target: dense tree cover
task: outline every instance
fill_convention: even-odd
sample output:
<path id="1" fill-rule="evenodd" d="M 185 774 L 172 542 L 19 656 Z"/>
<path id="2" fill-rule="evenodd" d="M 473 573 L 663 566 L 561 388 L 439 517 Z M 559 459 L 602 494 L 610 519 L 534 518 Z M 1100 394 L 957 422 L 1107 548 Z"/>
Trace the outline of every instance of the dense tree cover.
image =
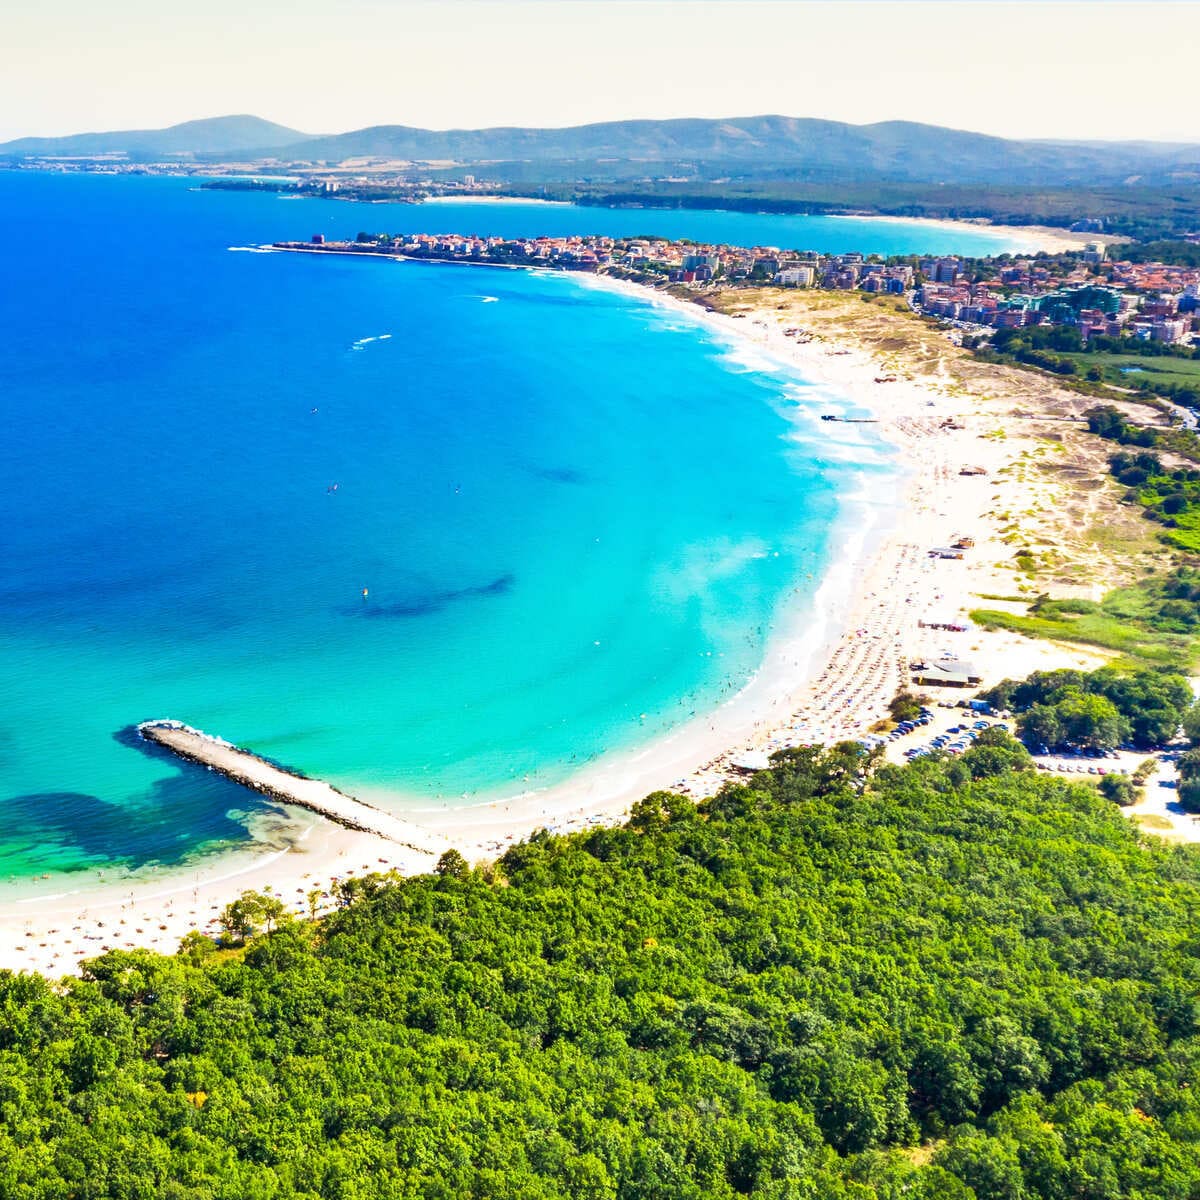
<path id="1" fill-rule="evenodd" d="M 1115 255 L 1124 260 L 1136 263 L 1148 263 L 1159 262 L 1191 268 L 1200 267 L 1200 242 L 1172 239 L 1149 241 L 1139 245 L 1124 245 L 1114 250 Z"/>
<path id="2" fill-rule="evenodd" d="M 1200 812 L 1200 750 L 1193 741 L 1193 748 L 1180 755 L 1177 761 L 1179 780 L 1179 799 L 1182 807 L 1189 812 Z"/>
<path id="3" fill-rule="evenodd" d="M 1014 363 L 1038 368 L 1064 377 L 1070 387 L 1099 394 L 1112 394 L 1088 385 L 1116 384 L 1127 393 L 1136 378 L 1121 372 L 1134 367 L 1139 371 L 1137 393 L 1145 397 L 1164 396 L 1186 407 L 1200 407 L 1200 385 L 1187 365 L 1198 358 L 1192 347 L 1144 340 L 1128 334 L 1117 337 L 1095 335 L 1084 341 L 1079 330 L 1066 324 L 996 330 L 986 341 L 975 339 L 963 344 L 984 361 Z M 1163 361 L 1163 367 L 1144 365 L 1150 359 Z"/>
<path id="4" fill-rule="evenodd" d="M 1016 363 L 1041 369 L 1063 376 L 1073 377 L 1080 374 L 1079 367 L 1075 359 L 1063 355 L 1076 352 L 1070 343 L 1079 341 L 1077 333 L 1074 338 L 1063 337 L 1063 353 L 1056 353 L 1019 336 L 998 341 L 995 334 L 988 343 L 978 346 L 974 353 L 983 361 Z M 1051 331 L 1067 334 L 1077 332 L 1062 326 L 1050 327 Z M 996 334 L 1013 332 L 1022 333 L 1027 331 L 998 330 Z M 1040 327 L 1030 327 L 1030 332 Z"/>
<path id="5" fill-rule="evenodd" d="M 177 958 L 113 951 L 59 988 L 38 977 L 0 975 L 0 1194 L 8 1200 L 60 1197 L 255 1200 L 268 1197 L 697 1200 L 745 1195 L 796 1200 L 1132 1200 L 1200 1196 L 1200 946 L 1195 935 L 1200 866 L 1193 851 L 1139 844 L 1135 830 L 1089 788 L 1006 768 L 994 755 L 1022 753 L 998 734 L 956 760 L 883 767 L 858 746 L 783 751 L 767 771 L 699 806 L 660 792 L 638 804 L 627 827 L 530 839 L 486 872 L 447 855 L 438 874 L 405 881 L 378 878 L 345 885 L 346 908 L 319 922 L 287 922 L 243 949 L 217 952 L 197 936 Z"/>
<path id="6" fill-rule="evenodd" d="M 1110 457 L 1110 468 L 1115 478 L 1129 489 L 1125 499 L 1141 505 L 1146 515 L 1167 528 L 1164 540 L 1185 550 L 1200 551 L 1200 470 L 1189 468 L 1167 468 L 1155 453 L 1144 450 L 1138 453 L 1118 452 Z"/>
<path id="7" fill-rule="evenodd" d="M 1065 227 L 1084 218 L 1102 218 L 1106 234 L 1122 234 L 1139 239 L 1168 238 L 1200 226 L 1200 196 L 1188 189 L 1133 186 L 1064 188 L 946 183 L 929 184 L 847 179 L 828 181 L 780 178 L 768 180 L 732 179 L 721 183 L 624 180 L 618 188 L 598 180 L 613 171 L 597 163 L 591 171 L 582 163 L 567 183 L 555 182 L 552 172 L 540 175 L 546 184 L 523 194 L 580 203 L 653 208 L 712 208 L 781 213 L 874 212 L 890 215 L 958 219 L 984 219 L 1006 225 L 1049 225 Z M 505 172 L 506 163 L 499 171 L 489 166 L 489 177 L 533 179 L 536 175 Z"/>
<path id="8" fill-rule="evenodd" d="M 1014 711 L 1022 740 L 1031 747 L 1109 749 L 1127 741 L 1140 748 L 1160 747 L 1174 738 L 1193 707 L 1193 696 L 1187 681 L 1174 671 L 1146 669 L 1126 671 L 1106 666 L 1090 673 L 1069 669 L 1035 672 L 1023 681 L 1004 680 L 983 695 L 993 706 Z M 1177 586 L 1198 584 L 1190 572 Z M 1194 610 L 1195 600 L 1179 601 Z M 1176 586 L 1169 580 L 1163 586 Z"/>
<path id="9" fill-rule="evenodd" d="M 1108 440 L 1116 441 L 1121 444 L 1150 448 L 1159 444 L 1160 438 L 1156 430 L 1148 426 L 1140 426 L 1127 422 L 1120 410 L 1110 405 L 1097 405 L 1087 410 L 1085 414 L 1088 424 L 1089 431 Z"/>
<path id="10" fill-rule="evenodd" d="M 1085 341 L 1078 329 L 1066 324 L 1028 326 L 1017 329 L 1002 328 L 994 331 L 991 341 L 992 346 L 999 351 L 1013 352 L 1022 347 L 1066 353 L 1097 354 L 1127 353 L 1142 358 L 1174 358 L 1193 361 L 1198 355 L 1191 347 L 1169 343 L 1140 340 L 1131 335 L 1117 336 L 1093 335 Z M 1080 297 L 1075 303 L 1077 307 L 1088 307 L 1089 289 L 1080 289 Z"/>

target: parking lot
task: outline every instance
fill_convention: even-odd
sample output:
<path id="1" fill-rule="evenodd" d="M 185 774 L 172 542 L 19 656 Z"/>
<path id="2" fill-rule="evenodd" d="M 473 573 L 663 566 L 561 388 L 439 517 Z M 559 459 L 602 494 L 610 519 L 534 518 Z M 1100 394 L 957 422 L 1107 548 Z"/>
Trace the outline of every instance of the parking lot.
<path id="1" fill-rule="evenodd" d="M 889 733 L 867 735 L 858 740 L 865 745 L 879 745 L 884 747 L 887 758 L 895 762 L 903 762 L 940 749 L 953 754 L 963 753 L 970 746 L 983 730 L 993 726 L 1009 729 L 1008 723 L 984 716 L 975 711 L 953 707 L 927 707 L 922 708 L 919 718 L 903 722 Z"/>
<path id="2" fill-rule="evenodd" d="M 1139 822 L 1149 832 L 1186 842 L 1200 842 L 1200 815 L 1184 812 L 1177 798 L 1178 779 L 1174 761 L 1178 749 L 1157 752 L 1125 746 L 1113 751 L 1070 754 L 1039 754 L 1032 757 L 1038 771 L 1078 781 L 1095 783 L 1108 774 L 1131 776 L 1146 759 L 1155 759 L 1156 766 L 1142 787 L 1140 801 L 1120 811 Z M 866 745 L 881 745 L 889 762 L 904 763 L 942 749 L 951 756 L 965 752 L 985 728 L 996 727 L 1016 732 L 1008 715 L 987 715 L 941 702 L 935 706 L 925 707 L 915 721 L 903 723 L 890 733 L 869 735 L 859 740 Z"/>
<path id="3" fill-rule="evenodd" d="M 940 750 L 954 756 L 967 750 L 984 730 L 992 727 L 1013 733 L 1010 721 L 968 710 L 953 708 L 947 712 L 924 708 L 918 720 L 902 723 L 890 733 L 860 739 L 866 744 L 881 744 L 886 747 L 888 759 L 898 762 L 909 761 Z M 1038 770 L 1067 775 L 1081 775 L 1097 778 L 1110 774 L 1130 775 L 1149 754 L 1130 750 L 1082 752 L 1071 754 L 1033 755 Z"/>

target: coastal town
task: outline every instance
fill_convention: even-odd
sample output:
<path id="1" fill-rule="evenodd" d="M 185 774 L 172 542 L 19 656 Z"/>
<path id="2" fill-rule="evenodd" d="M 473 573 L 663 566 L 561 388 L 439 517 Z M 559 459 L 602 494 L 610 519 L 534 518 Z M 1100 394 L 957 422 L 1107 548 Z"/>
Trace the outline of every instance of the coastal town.
<path id="1" fill-rule="evenodd" d="M 1120 245 L 1112 249 L 1117 258 L 1110 261 L 1105 243 L 1092 241 L 1075 260 L 1050 264 L 1026 257 L 984 264 L 973 274 L 961 260 L 943 259 L 932 265 L 920 290 L 919 303 L 925 313 L 990 328 L 1019 328 L 1042 323 L 1076 328 L 1084 342 L 1094 336 L 1123 337 L 1172 345 L 1192 344 L 1200 311 L 1200 269 L 1175 266 L 1159 262 L 1135 263 L 1119 259 Z"/>
<path id="2" fill-rule="evenodd" d="M 661 239 L 576 236 L 510 238 L 424 233 L 396 235 L 360 233 L 354 241 L 332 241 L 317 233 L 308 243 L 280 242 L 274 248 L 392 256 L 485 265 L 599 272 L 652 285 L 677 284 L 695 288 L 772 285 L 788 288 L 813 288 L 903 297 L 915 311 L 962 325 L 983 337 L 993 330 L 1056 325 L 1077 330 L 1083 342 L 1100 335 L 1191 349 L 1200 330 L 1200 269 L 1155 262 L 1143 263 L 1112 258 L 1104 242 L 1090 241 L 1079 254 L 1004 256 L 990 259 L 909 256 L 889 258 L 855 252 L 828 254 Z"/>

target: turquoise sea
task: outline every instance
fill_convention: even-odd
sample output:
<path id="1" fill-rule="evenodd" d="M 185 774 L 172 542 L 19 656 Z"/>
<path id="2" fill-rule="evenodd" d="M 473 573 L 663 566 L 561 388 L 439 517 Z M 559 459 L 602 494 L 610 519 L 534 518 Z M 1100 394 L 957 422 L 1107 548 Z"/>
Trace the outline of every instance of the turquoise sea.
<path id="1" fill-rule="evenodd" d="M 148 717 L 177 717 L 345 788 L 389 789 L 425 807 L 556 782 L 598 755 L 640 742 L 717 703 L 751 676 L 777 623 L 817 587 L 847 486 L 890 466 L 870 447 L 853 462 L 813 419 L 838 401 L 764 364 L 745 361 L 721 336 L 670 312 L 558 275 L 231 251 L 269 240 L 382 228 L 494 233 L 641 232 L 832 249 L 978 251 L 995 239 L 901 225 L 718 213 L 646 213 L 529 205 L 372 206 L 200 191 L 177 179 L 0 173 L 0 226 L 6 234 L 0 366 L 0 539 L 0 881 L 111 864 L 174 863 L 201 850 L 243 841 L 259 800 L 203 772 L 147 755 L 129 743 L 129 726 Z"/>

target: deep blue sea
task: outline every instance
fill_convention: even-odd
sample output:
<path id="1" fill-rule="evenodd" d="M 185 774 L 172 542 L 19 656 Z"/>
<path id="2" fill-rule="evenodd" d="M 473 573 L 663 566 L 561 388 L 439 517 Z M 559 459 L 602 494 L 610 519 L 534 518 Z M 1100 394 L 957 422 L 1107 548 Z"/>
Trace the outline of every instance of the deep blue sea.
<path id="1" fill-rule="evenodd" d="M 261 801 L 203 772 L 148 756 L 128 744 L 128 726 L 151 717 L 177 717 L 345 788 L 387 788 L 427 806 L 556 782 L 599 755 L 642 741 L 717 703 L 751 676 L 782 613 L 817 586 L 851 468 L 813 420 L 831 401 L 796 380 L 742 360 L 720 336 L 669 312 L 557 275 L 235 251 L 229 247 L 364 228 L 495 233 L 636 232 L 831 249 L 977 251 L 996 242 L 900 225 L 717 213 L 650 213 L 517 204 L 382 207 L 196 190 L 180 179 L 0 173 L 0 226 L 5 235 L 0 364 L 0 879 L 118 864 L 172 863 L 205 847 L 247 838 L 243 817 Z"/>

